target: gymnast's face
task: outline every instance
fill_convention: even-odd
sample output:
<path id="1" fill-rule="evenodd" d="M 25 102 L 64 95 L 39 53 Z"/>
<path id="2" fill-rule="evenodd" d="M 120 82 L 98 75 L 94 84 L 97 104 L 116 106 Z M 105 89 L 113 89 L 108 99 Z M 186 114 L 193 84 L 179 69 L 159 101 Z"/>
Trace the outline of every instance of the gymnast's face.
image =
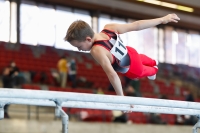
<path id="1" fill-rule="evenodd" d="M 74 40 L 70 42 L 71 44 L 72 45 L 78 48 L 79 51 L 90 51 L 92 47 L 92 41 L 91 37 L 86 37 L 86 40 L 84 41 L 80 41 Z"/>

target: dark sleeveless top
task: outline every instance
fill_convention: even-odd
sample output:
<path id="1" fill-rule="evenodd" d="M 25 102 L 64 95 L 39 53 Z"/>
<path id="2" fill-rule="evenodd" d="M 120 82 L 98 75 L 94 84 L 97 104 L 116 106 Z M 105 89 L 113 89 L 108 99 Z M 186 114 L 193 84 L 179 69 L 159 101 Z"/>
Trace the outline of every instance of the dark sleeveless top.
<path id="1" fill-rule="evenodd" d="M 120 60 L 120 61 L 112 55 L 113 57 L 113 61 L 112 66 L 114 70 L 121 73 L 125 73 L 129 70 L 130 62 L 130 58 L 128 54 L 127 55 Z M 112 49 L 112 45 L 110 41 L 108 40 L 98 40 L 100 41 L 96 41 L 92 44 L 95 45 L 99 45 L 103 47 L 109 51 Z M 110 38 L 112 38 L 116 40 L 117 38 L 117 36 L 115 32 L 105 29 L 100 32 L 107 34 Z"/>

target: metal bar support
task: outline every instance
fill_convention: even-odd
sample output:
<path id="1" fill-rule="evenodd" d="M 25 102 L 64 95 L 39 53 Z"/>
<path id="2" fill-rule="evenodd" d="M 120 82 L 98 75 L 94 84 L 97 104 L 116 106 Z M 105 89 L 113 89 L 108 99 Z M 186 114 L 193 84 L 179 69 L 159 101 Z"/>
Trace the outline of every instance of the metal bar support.
<path id="1" fill-rule="evenodd" d="M 193 133 L 198 133 L 198 128 L 200 128 L 200 115 L 198 116 L 196 117 L 198 117 L 198 121 L 193 127 Z"/>
<path id="2" fill-rule="evenodd" d="M 5 112 L 4 107 L 7 103 L 8 104 L 10 103 L 8 102 L 6 100 L 2 102 L 0 102 L 0 120 L 4 119 L 5 116 L 4 115 Z"/>
<path id="3" fill-rule="evenodd" d="M 66 114 L 62 108 L 62 101 L 60 100 L 54 100 L 55 104 L 56 104 L 55 113 L 56 117 L 61 117 L 62 121 L 62 133 L 68 133 L 68 124 L 69 118 L 67 114 Z"/>
<path id="4" fill-rule="evenodd" d="M 0 103 L 0 120 L 4 119 L 4 109 L 5 103 Z"/>

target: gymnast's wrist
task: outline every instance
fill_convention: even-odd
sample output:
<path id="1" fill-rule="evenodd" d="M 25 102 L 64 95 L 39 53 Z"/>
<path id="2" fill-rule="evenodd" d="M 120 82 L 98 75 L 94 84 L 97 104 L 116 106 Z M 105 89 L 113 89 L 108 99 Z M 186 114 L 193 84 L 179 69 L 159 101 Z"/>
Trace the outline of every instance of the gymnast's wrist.
<path id="1" fill-rule="evenodd" d="M 162 16 L 160 19 L 160 24 L 164 24 L 164 18 Z"/>

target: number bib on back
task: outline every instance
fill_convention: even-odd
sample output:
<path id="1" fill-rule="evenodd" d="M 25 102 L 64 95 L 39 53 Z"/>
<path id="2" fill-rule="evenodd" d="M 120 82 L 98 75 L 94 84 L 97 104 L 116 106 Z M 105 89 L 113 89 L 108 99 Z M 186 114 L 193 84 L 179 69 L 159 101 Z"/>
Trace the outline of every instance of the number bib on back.
<path id="1" fill-rule="evenodd" d="M 109 51 L 114 55 L 112 56 L 116 57 L 120 62 L 124 56 L 125 57 L 127 53 L 127 49 L 123 43 L 118 35 L 119 34 L 115 34 L 117 35 L 117 40 L 116 40 L 112 38 L 109 40 L 113 46 L 111 50 Z"/>

